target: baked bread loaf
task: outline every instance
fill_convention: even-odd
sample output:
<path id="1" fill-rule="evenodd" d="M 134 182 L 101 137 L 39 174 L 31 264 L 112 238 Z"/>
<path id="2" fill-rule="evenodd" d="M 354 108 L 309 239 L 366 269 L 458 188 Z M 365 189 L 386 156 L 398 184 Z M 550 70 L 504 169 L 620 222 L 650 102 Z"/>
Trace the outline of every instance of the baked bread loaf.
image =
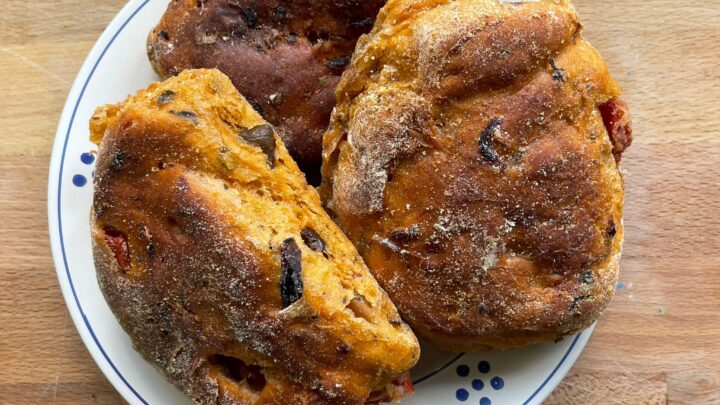
<path id="1" fill-rule="evenodd" d="M 398 398 L 411 386 L 405 372 L 419 359 L 418 342 L 361 260 L 353 246 L 323 211 L 317 192 L 309 186 L 273 130 L 236 91 L 229 79 L 217 70 L 189 70 L 163 83 L 156 83 L 119 104 L 99 108 L 91 121 L 92 140 L 99 145 L 92 216 L 92 233 L 98 281 L 108 303 L 138 351 L 195 402 L 205 404 L 361 404 L 371 395 Z"/>
<path id="2" fill-rule="evenodd" d="M 217 68 L 229 76 L 237 87 L 260 114 L 275 126 L 290 152 L 311 180 L 318 184 L 323 134 L 327 127 L 331 111 L 335 103 L 334 92 L 342 72 L 349 60 L 359 35 L 368 32 L 384 0 L 299 0 L 290 2 L 278 0 L 180 0 L 171 2 L 165 14 L 148 38 L 148 55 L 155 69 L 164 79 L 187 68 Z"/>
<path id="3" fill-rule="evenodd" d="M 459 351 L 515 347 L 535 342 L 558 340 L 591 325 L 611 300 L 617 277 L 622 238 L 623 181 L 618 167 L 619 157 L 631 140 L 630 115 L 600 55 L 583 39 L 577 14 L 568 0 L 551 0 L 525 3 L 488 0 L 389 0 L 380 13 L 371 33 L 362 38 L 337 90 L 337 106 L 324 139 L 324 161 L 321 197 L 408 323 L 419 334 L 445 349 Z"/>

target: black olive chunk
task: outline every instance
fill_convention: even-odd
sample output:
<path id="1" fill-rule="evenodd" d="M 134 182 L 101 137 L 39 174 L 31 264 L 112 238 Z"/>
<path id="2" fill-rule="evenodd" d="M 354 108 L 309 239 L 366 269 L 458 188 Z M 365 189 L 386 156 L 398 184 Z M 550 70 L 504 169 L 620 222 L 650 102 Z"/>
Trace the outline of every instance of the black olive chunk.
<path id="1" fill-rule="evenodd" d="M 275 168 L 275 150 L 276 146 L 273 127 L 268 124 L 265 124 L 257 126 L 250 129 L 244 129 L 240 131 L 238 135 L 245 141 L 250 144 L 259 147 L 266 155 L 271 168 Z"/>
<path id="2" fill-rule="evenodd" d="M 301 235 L 302 239 L 307 246 L 313 251 L 322 253 L 326 253 L 326 246 L 324 241 L 312 228 L 306 228 L 301 231 Z"/>
<path id="3" fill-rule="evenodd" d="M 607 234 L 610 238 L 614 238 L 617 232 L 616 226 L 613 220 L 609 220 L 608 223 L 607 230 Z"/>
<path id="4" fill-rule="evenodd" d="M 165 90 L 157 99 L 157 103 L 158 105 L 162 105 L 166 104 L 170 102 L 174 99 L 175 95 L 175 93 L 171 90 Z"/>
<path id="5" fill-rule="evenodd" d="M 293 238 L 284 240 L 281 249 L 281 283 L 280 287 L 282 307 L 286 308 L 291 305 L 302 297 L 303 288 L 302 275 L 301 252 L 297 244 Z"/>
<path id="6" fill-rule="evenodd" d="M 197 115 L 195 113 L 188 111 L 178 111 L 180 112 L 175 111 L 171 111 L 171 113 L 179 117 L 192 121 L 195 125 L 199 124 L 199 120 Z"/>
<path id="7" fill-rule="evenodd" d="M 349 63 L 352 57 L 348 56 L 341 56 L 343 57 L 338 57 L 330 59 L 326 64 L 330 69 L 337 70 L 344 69 Z"/>
<path id="8" fill-rule="evenodd" d="M 594 283 L 594 277 L 592 272 L 588 270 L 589 271 L 583 271 L 580 275 L 580 277 L 583 283 L 590 284 Z"/>
<path id="9" fill-rule="evenodd" d="M 503 120 L 500 118 L 493 118 L 482 132 L 479 139 L 479 145 L 480 153 L 483 159 L 495 166 L 505 167 L 504 163 L 501 161 L 500 156 L 497 151 L 493 148 L 492 143 L 494 138 L 501 129 L 501 127 Z"/>

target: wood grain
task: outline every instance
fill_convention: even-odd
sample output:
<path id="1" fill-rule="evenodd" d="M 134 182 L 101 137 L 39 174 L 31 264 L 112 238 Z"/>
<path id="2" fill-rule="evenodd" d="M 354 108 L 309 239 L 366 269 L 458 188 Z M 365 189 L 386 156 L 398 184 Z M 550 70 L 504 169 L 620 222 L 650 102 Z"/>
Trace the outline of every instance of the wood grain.
<path id="1" fill-rule="evenodd" d="M 600 403 L 720 403 L 720 115 L 720 2 L 661 0 L 575 0 L 589 38 L 608 60 L 611 69 L 623 86 L 635 117 L 636 143 L 624 157 L 627 194 L 625 222 L 627 228 L 621 279 L 616 299 L 601 321 L 577 364 L 546 403 L 553 404 Z M 10 0 L 0 14 L 0 247 L 0 404 L 58 403 L 62 404 L 123 403 L 87 353 L 71 321 L 60 292 L 50 254 L 46 214 L 46 187 L 49 156 L 57 123 L 69 88 L 87 53 L 105 26 L 123 5 L 121 0 L 66 0 L 25 2 Z"/>

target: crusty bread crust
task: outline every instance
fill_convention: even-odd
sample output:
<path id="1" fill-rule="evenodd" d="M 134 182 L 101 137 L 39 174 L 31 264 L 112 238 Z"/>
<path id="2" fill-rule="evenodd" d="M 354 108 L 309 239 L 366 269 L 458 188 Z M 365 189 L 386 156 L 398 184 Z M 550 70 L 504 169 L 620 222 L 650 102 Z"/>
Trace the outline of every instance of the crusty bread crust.
<path id="1" fill-rule="evenodd" d="M 162 83 L 156 83 L 119 104 L 99 108 L 91 121 L 92 140 L 100 145 L 92 217 L 92 230 L 97 277 L 108 303 L 139 352 L 194 401 L 207 404 L 324 403 L 358 404 L 413 366 L 419 357 L 419 345 L 407 325 L 403 323 L 384 291 L 375 282 L 353 246 L 323 211 L 316 191 L 306 184 L 304 177 L 268 125 L 237 92 L 228 78 L 216 70 L 189 70 Z"/>
<path id="2" fill-rule="evenodd" d="M 623 231 L 622 220 L 623 184 L 616 160 L 631 141 L 629 114 L 599 54 L 582 38 L 579 20 L 569 0 L 550 0 L 528 3 L 487 0 L 390 0 L 380 13 L 372 32 L 359 40 L 357 50 L 337 89 L 337 106 L 324 139 L 322 198 L 413 330 L 443 348 L 457 351 L 515 347 L 539 341 L 552 341 L 572 334 L 592 324 L 611 300 L 617 278 Z"/>
<path id="3" fill-rule="evenodd" d="M 249 0 L 180 0 L 171 2 L 165 14 L 148 38 L 148 55 L 155 69 L 164 79 L 188 68 L 217 68 L 229 76 L 240 91 L 263 117 L 277 128 L 290 153 L 313 179 L 319 181 L 319 169 L 321 161 L 322 138 L 335 103 L 334 92 L 342 72 L 349 60 L 359 35 L 368 32 L 384 0 L 297 0 L 290 2 L 282 0 L 253 1 Z"/>

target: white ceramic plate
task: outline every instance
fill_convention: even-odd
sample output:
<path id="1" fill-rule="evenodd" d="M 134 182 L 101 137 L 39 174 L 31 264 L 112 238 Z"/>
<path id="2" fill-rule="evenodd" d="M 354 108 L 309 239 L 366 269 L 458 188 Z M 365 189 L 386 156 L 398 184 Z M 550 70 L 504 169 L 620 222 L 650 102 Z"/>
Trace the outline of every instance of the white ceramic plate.
<path id="1" fill-rule="evenodd" d="M 87 348 L 108 379 L 130 404 L 188 404 L 187 399 L 132 349 L 130 341 L 109 309 L 98 287 L 91 250 L 89 222 L 94 164 L 94 146 L 89 140 L 88 121 L 96 106 L 117 102 L 157 79 L 148 62 L 145 51 L 146 36 L 165 10 L 169 0 L 131 0 L 109 25 L 92 50 L 76 79 L 66 103 L 55 139 L 50 168 L 48 191 L 49 226 L 54 259 L 60 284 L 71 315 Z M 475 404 L 534 404 L 542 402 L 560 381 L 576 360 L 589 338 L 591 329 L 556 344 L 539 345 L 519 350 L 458 355 L 440 352 L 425 343 L 420 363 L 412 372 L 417 390 L 404 404 L 445 404 L 465 402 Z"/>

